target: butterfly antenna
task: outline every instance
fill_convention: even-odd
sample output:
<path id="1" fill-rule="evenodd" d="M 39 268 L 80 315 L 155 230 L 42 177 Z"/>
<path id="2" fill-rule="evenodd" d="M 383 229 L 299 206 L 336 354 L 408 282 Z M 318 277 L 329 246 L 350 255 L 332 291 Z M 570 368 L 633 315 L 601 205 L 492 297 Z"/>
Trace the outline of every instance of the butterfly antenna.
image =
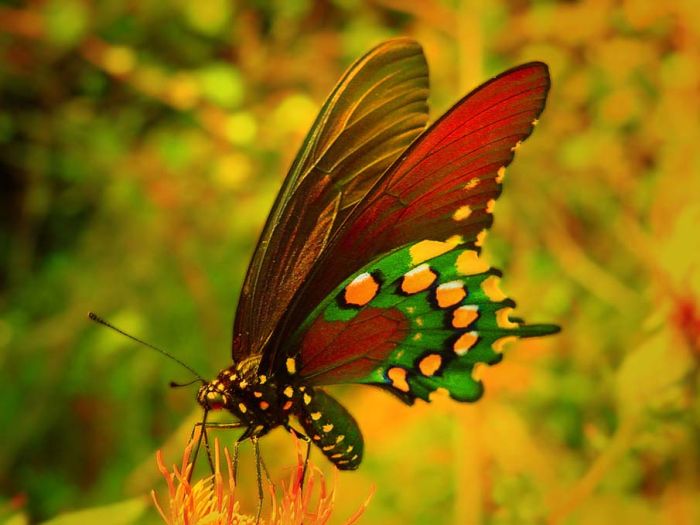
<path id="1" fill-rule="evenodd" d="M 190 386 L 201 381 L 200 379 L 196 379 L 189 382 L 183 383 L 176 382 L 174 381 L 170 381 L 169 385 L 171 388 L 175 388 L 186 387 Z"/>
<path id="2" fill-rule="evenodd" d="M 97 315 L 90 311 L 88 314 L 89 319 L 97 323 L 109 328 L 126 337 L 158 352 L 181 365 L 193 374 L 198 379 L 195 381 L 199 381 L 206 385 L 206 380 L 192 368 L 179 359 L 168 352 L 144 341 L 123 331 Z"/>

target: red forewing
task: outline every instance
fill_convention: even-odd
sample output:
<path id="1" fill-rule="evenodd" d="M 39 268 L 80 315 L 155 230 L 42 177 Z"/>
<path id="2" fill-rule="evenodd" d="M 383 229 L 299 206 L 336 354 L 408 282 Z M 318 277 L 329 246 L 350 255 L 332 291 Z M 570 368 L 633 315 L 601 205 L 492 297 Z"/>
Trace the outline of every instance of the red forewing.
<path id="1" fill-rule="evenodd" d="M 515 149 L 531 133 L 539 115 L 543 110 L 550 83 L 547 65 L 534 62 L 511 69 L 482 85 L 465 97 L 421 135 L 377 182 L 328 240 L 326 248 L 277 329 L 274 339 L 278 346 L 289 340 L 316 306 L 344 279 L 373 260 L 399 247 L 426 239 L 443 240 L 453 235 L 460 235 L 464 242 L 474 242 L 479 233 L 492 224 L 491 204 L 500 195 L 502 170 L 512 161 Z M 276 353 L 274 349 L 266 357 L 265 366 L 273 369 Z"/>

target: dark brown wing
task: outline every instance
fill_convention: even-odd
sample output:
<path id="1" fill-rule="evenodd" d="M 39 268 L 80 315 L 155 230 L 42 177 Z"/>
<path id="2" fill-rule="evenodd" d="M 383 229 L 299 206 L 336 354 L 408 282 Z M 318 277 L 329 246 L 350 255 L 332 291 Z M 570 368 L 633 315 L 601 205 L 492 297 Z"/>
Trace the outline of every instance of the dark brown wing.
<path id="1" fill-rule="evenodd" d="M 325 248 L 330 237 L 386 170 L 424 129 L 428 118 L 427 98 L 429 89 L 427 64 L 420 45 L 409 39 L 396 39 L 381 44 L 354 63 L 343 76 L 323 106 L 292 166 L 269 216 L 248 269 L 235 317 L 232 354 L 234 361 L 238 362 L 260 353 L 292 299 Z"/>

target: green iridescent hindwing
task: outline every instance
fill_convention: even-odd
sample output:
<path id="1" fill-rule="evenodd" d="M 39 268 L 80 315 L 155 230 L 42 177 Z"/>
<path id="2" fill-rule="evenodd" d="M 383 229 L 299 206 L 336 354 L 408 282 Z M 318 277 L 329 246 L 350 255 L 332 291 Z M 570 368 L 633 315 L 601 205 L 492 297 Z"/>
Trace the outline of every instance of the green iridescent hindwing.
<path id="1" fill-rule="evenodd" d="M 351 322 L 366 308 L 377 308 L 400 312 L 407 322 L 402 339 L 377 366 L 367 374 L 352 382 L 378 385 L 388 389 L 410 404 L 416 397 L 428 401 L 431 393 L 439 389 L 445 389 L 454 400 L 475 402 L 484 391 L 478 376 L 478 366 L 494 364 L 501 360 L 503 345 L 518 338 L 544 335 L 558 331 L 554 325 L 525 325 L 509 316 L 516 304 L 501 292 L 498 286 L 500 272 L 488 266 L 472 246 L 465 246 L 455 242 L 425 241 L 397 250 L 364 268 L 346 280 L 317 311 L 326 322 Z"/>

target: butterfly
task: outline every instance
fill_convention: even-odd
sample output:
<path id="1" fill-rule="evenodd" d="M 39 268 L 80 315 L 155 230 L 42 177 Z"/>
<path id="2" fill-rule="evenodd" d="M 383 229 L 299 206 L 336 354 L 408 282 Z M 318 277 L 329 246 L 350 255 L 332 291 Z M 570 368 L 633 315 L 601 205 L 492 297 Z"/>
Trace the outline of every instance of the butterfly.
<path id="1" fill-rule="evenodd" d="M 428 68 L 421 46 L 411 39 L 401 38 L 381 43 L 349 67 L 324 103 L 290 169 L 266 223 L 250 263 L 239 300 L 233 328 L 232 364 L 198 389 L 197 400 L 204 410 L 203 428 L 223 426 L 245 428 L 238 441 L 258 439 L 278 425 L 316 445 L 339 470 L 356 469 L 362 461 L 364 444 L 359 426 L 348 410 L 321 387 L 336 384 L 378 385 L 409 405 L 440 390 L 459 402 L 476 401 L 483 391 L 477 368 L 501 361 L 503 345 L 515 339 L 556 333 L 557 325 L 528 325 L 511 316 L 515 303 L 498 290 L 499 271 L 490 267 L 478 256 L 506 170 L 521 142 L 530 135 L 544 107 L 550 83 L 547 65 L 534 61 L 506 71 L 472 91 L 427 129 Z M 221 409 L 229 411 L 238 422 L 226 425 L 206 422 L 208 412 Z M 293 427 L 292 415 L 303 430 Z"/>

